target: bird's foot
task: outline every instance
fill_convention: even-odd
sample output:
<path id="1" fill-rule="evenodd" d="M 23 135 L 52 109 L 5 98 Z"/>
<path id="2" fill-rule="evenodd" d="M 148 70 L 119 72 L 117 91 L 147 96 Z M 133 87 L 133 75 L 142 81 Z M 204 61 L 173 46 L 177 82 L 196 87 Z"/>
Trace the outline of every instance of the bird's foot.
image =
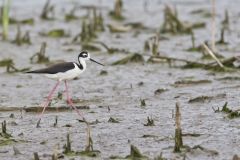
<path id="1" fill-rule="evenodd" d="M 67 102 L 67 104 L 73 106 L 73 104 L 72 99 L 68 99 Z"/>

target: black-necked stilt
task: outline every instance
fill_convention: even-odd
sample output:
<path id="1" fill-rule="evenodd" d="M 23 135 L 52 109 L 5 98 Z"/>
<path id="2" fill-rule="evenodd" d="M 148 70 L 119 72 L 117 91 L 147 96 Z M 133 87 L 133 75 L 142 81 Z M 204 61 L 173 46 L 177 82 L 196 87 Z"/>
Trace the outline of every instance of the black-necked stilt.
<path id="1" fill-rule="evenodd" d="M 62 81 L 64 81 L 66 90 L 67 101 L 70 106 L 76 111 L 79 116 L 83 118 L 84 122 L 85 121 L 84 117 L 83 117 L 75 106 L 74 106 L 72 101 L 68 93 L 68 89 L 67 80 L 69 80 L 73 79 L 77 77 L 86 70 L 86 62 L 84 61 L 88 60 L 92 61 L 100 65 L 104 65 L 90 58 L 90 54 L 86 51 L 82 51 L 78 56 L 78 63 L 74 62 L 66 62 L 53 65 L 47 68 L 36 70 L 27 72 L 25 73 L 30 73 L 43 74 L 49 78 L 53 79 L 58 81 L 56 85 L 54 87 L 50 92 L 47 98 L 47 101 L 44 103 L 42 112 L 38 121 L 37 126 L 38 127 L 39 127 L 41 119 L 46 108 L 49 104 L 52 98 L 52 96 L 55 91 L 57 87 L 60 83 Z"/>

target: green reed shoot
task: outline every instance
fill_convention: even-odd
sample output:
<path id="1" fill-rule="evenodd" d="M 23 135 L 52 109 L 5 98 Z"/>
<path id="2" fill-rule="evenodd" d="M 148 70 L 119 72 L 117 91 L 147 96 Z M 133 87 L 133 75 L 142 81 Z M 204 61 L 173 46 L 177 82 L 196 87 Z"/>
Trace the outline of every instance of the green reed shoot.
<path id="1" fill-rule="evenodd" d="M 8 38 L 8 31 L 9 21 L 9 17 L 10 1 L 12 0 L 4 0 L 3 2 L 2 17 L 3 36 L 3 40 L 7 40 Z"/>

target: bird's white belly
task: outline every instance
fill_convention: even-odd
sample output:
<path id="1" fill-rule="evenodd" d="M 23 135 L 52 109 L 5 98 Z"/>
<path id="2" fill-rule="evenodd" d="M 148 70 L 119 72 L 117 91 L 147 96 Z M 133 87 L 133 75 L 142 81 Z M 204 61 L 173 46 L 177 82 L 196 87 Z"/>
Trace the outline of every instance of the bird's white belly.
<path id="1" fill-rule="evenodd" d="M 71 70 L 69 70 L 65 72 L 61 72 L 54 74 L 45 74 L 45 76 L 51 79 L 53 79 L 61 81 L 66 80 L 70 80 L 75 78 L 79 76 L 84 70 L 80 70 L 76 65 L 75 68 Z"/>

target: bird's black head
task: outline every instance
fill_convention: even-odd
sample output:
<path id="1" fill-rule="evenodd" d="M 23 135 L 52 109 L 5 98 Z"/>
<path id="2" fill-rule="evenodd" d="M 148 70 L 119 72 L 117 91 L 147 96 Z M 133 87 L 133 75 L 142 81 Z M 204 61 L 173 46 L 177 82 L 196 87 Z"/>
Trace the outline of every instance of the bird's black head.
<path id="1" fill-rule="evenodd" d="M 81 60 L 89 60 L 96 63 L 100 65 L 104 65 L 90 58 L 90 54 L 86 51 L 82 51 L 78 56 L 78 58 L 79 64 Z"/>
<path id="2" fill-rule="evenodd" d="M 78 58 L 78 59 L 82 58 L 83 59 L 89 60 L 90 59 L 90 55 L 87 51 L 83 51 L 79 53 Z"/>

